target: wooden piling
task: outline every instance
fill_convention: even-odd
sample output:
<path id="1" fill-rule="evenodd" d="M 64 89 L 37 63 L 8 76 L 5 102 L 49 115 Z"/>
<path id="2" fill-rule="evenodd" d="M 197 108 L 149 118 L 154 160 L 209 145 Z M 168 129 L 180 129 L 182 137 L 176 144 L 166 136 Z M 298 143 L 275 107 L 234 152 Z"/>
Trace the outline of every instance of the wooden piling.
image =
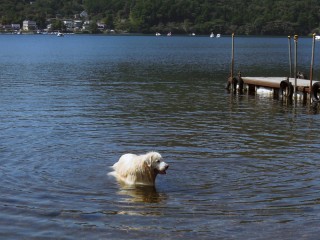
<path id="1" fill-rule="evenodd" d="M 234 89 L 233 89 L 234 87 L 233 80 L 234 76 L 233 78 L 234 70 L 234 33 L 232 33 L 232 46 L 231 61 L 231 71 L 230 69 L 231 73 L 231 90 L 233 93 Z"/>
<path id="2" fill-rule="evenodd" d="M 289 77 L 292 77 L 292 64 L 291 49 L 291 36 L 288 36 L 288 40 L 289 54 L 289 74 L 290 72 Z"/>
<path id="3" fill-rule="evenodd" d="M 315 44 L 315 38 L 316 34 L 314 32 L 312 36 L 313 37 L 312 42 L 312 54 L 311 58 L 310 73 L 310 81 L 309 90 L 310 104 L 312 101 L 311 93 L 312 87 L 313 71 L 314 62 L 314 58 Z"/>
<path id="4" fill-rule="evenodd" d="M 297 99 L 297 55 L 298 57 L 297 52 L 298 36 L 299 35 L 294 35 L 295 48 L 295 52 L 294 67 L 294 80 L 295 78 L 294 85 L 294 97 L 296 101 Z"/>

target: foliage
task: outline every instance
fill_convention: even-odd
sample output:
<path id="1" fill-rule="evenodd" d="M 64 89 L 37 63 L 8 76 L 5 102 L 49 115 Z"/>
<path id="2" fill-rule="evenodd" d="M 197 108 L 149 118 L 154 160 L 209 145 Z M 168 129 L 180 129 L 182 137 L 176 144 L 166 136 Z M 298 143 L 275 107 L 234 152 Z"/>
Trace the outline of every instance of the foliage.
<path id="1" fill-rule="evenodd" d="M 245 1 L 239 0 L 129 0 L 2 0 L 0 7 L 1 24 L 21 23 L 26 19 L 37 21 L 39 27 L 44 28 L 46 24 L 46 19 L 59 17 L 64 18 L 72 18 L 84 10 L 88 12 L 90 20 L 103 21 L 111 29 L 115 28 L 118 31 L 148 33 L 161 32 L 186 33 L 195 32 L 201 34 L 207 34 L 211 32 L 226 34 L 231 34 L 231 33 L 252 35 L 255 34 L 281 35 L 296 34 L 304 35 L 320 29 L 320 0 L 249 0 Z"/>
<path id="2" fill-rule="evenodd" d="M 55 31 L 61 31 L 59 30 L 65 31 L 66 29 L 66 28 L 61 20 L 55 20 L 51 22 L 52 26 L 52 30 Z"/>

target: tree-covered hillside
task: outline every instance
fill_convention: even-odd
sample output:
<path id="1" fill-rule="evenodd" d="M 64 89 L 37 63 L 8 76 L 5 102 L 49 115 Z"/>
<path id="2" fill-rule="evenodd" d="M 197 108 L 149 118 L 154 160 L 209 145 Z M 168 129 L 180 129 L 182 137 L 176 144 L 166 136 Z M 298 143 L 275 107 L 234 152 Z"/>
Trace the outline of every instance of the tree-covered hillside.
<path id="1" fill-rule="evenodd" d="M 305 35 L 314 32 L 319 32 L 320 10 L 320 0 L 240 0 L 1 0 L 0 8 L 1 24 L 22 23 L 24 19 L 35 20 L 38 24 L 38 26 L 44 28 L 46 23 L 46 19 L 58 17 L 63 18 L 72 18 L 84 10 L 88 12 L 90 20 L 99 21 L 103 22 L 110 28 L 120 31 L 147 33 L 161 32 L 186 33 L 195 32 L 201 34 L 207 34 L 210 32 L 228 34 L 234 32 L 237 34 L 260 35 L 279 35 L 296 34 Z"/>

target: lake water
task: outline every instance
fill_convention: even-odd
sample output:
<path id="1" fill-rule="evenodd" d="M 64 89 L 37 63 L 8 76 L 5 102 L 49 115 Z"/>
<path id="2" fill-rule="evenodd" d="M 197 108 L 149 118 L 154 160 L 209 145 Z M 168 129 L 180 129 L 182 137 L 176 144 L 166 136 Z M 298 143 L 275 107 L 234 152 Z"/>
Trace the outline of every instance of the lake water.
<path id="1" fill-rule="evenodd" d="M 318 109 L 299 102 L 291 104 L 266 96 L 232 95 L 223 90 L 229 73 L 231 54 L 231 37 L 212 39 L 207 37 L 101 36 L 66 36 L 62 38 L 40 35 L 0 35 L 0 132 L 0 236 L 4 239 L 276 239 L 316 239 L 319 235 L 320 196 L 319 125 L 320 117 Z M 288 38 L 254 38 L 236 37 L 235 42 L 235 71 L 241 70 L 244 76 L 288 76 Z M 167 175 L 158 176 L 155 188 L 137 188 L 121 186 L 106 173 L 122 154 L 130 152 L 141 154 L 149 151 L 159 151 L 170 166 Z M 298 68 L 308 74 L 311 58 L 311 38 L 300 38 L 298 44 Z M 319 47 L 317 44 L 315 62 L 315 79 L 319 78 Z"/>

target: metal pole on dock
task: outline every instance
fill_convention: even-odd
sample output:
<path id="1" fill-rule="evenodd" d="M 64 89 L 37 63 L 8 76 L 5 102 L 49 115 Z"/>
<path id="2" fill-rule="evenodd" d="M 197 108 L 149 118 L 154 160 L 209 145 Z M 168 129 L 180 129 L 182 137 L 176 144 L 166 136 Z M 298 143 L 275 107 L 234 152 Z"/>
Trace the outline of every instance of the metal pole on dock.
<path id="1" fill-rule="evenodd" d="M 232 93 L 234 91 L 233 86 L 234 88 L 233 84 L 233 80 L 234 66 L 234 33 L 232 33 L 232 48 L 231 63 L 231 89 Z"/>
<path id="2" fill-rule="evenodd" d="M 310 74 L 310 83 L 309 88 L 310 104 L 312 100 L 311 93 L 312 85 L 313 73 L 314 59 L 315 43 L 315 38 L 316 34 L 314 32 L 312 36 L 313 37 L 312 44 L 312 55 L 311 59 Z"/>
<path id="3" fill-rule="evenodd" d="M 296 92 L 297 88 L 297 49 L 298 39 L 298 35 L 294 35 L 295 49 L 294 70 L 294 80 L 295 78 L 294 85 L 294 95 L 296 101 L 297 98 L 297 90 Z"/>
<path id="4" fill-rule="evenodd" d="M 291 36 L 288 36 L 288 40 L 289 52 L 289 67 L 290 73 L 289 77 L 292 77 L 292 64 L 291 49 Z"/>

